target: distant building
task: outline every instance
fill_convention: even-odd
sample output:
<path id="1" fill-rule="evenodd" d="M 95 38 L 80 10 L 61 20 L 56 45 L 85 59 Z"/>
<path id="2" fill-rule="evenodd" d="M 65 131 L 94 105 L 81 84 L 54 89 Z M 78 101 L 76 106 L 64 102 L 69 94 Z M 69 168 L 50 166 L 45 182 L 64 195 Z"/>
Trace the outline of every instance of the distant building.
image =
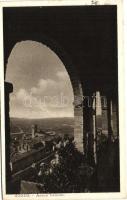
<path id="1" fill-rule="evenodd" d="M 37 125 L 32 125 L 32 138 L 34 138 L 37 131 Z"/>

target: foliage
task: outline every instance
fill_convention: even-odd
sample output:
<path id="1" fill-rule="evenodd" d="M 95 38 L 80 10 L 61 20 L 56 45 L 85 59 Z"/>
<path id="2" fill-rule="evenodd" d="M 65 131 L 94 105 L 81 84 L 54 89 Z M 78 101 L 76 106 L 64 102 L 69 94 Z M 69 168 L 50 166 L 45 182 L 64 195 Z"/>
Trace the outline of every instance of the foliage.
<path id="1" fill-rule="evenodd" d="M 79 192 L 83 192 L 88 191 L 88 183 L 91 176 L 93 172 L 93 169 L 85 163 L 84 155 L 77 150 L 74 144 L 75 143 L 70 142 L 64 147 L 60 148 L 58 152 L 57 151 L 57 156 L 51 161 L 51 165 L 48 169 L 44 170 L 42 176 L 39 178 L 39 182 L 43 184 L 45 186 L 40 190 L 44 190 L 40 192 L 52 193 L 56 193 Z"/>

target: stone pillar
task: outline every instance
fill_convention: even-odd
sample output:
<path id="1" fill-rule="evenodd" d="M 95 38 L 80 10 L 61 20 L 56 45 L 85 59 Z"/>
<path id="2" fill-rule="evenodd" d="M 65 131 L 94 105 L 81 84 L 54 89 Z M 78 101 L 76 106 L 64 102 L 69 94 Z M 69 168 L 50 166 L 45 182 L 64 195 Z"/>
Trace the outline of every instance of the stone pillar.
<path id="1" fill-rule="evenodd" d="M 84 112 L 83 110 L 84 118 L 84 145 L 85 153 L 87 160 L 89 163 L 90 164 L 94 165 L 95 162 L 94 157 L 94 139 L 93 130 L 94 126 L 93 121 L 94 123 L 93 118 L 93 106 L 92 108 L 93 102 L 93 93 L 90 91 L 86 90 L 87 95 L 85 96 L 84 101 Z"/>
<path id="2" fill-rule="evenodd" d="M 96 165 L 97 163 L 97 131 L 96 116 L 96 111 L 97 107 L 96 109 L 97 103 L 97 98 L 96 100 L 97 96 L 96 98 L 97 93 L 95 93 L 93 99 L 93 107 L 92 105 L 93 109 L 93 146 L 94 160 Z"/>
<path id="3" fill-rule="evenodd" d="M 81 152 L 84 153 L 83 137 L 83 97 L 81 92 L 79 95 L 78 91 L 74 94 L 78 94 L 74 96 L 74 138 L 76 145 L 77 149 Z"/>
<path id="4" fill-rule="evenodd" d="M 74 96 L 74 100 L 73 104 L 74 108 L 74 139 L 76 146 L 76 147 L 80 152 L 84 153 L 83 140 L 83 109 L 82 105 L 83 99 L 83 95 L 82 86 L 80 82 L 77 78 L 78 77 L 72 76 L 71 77 L 71 81 L 73 88 Z"/>
<path id="5" fill-rule="evenodd" d="M 112 123 L 111 110 L 111 98 L 109 94 L 107 97 L 107 110 L 108 124 L 108 137 L 110 140 L 113 132 L 112 129 Z"/>
<path id="6" fill-rule="evenodd" d="M 4 86 L 5 84 L 5 150 L 6 148 L 5 156 L 6 156 L 5 160 L 6 164 L 5 163 L 6 169 L 6 180 L 7 186 L 6 190 L 7 190 L 6 192 L 8 193 L 10 189 L 9 183 L 11 176 L 10 161 L 10 124 L 9 109 L 9 96 L 12 91 L 13 93 L 13 85 L 11 83 L 5 82 Z"/>
<path id="7" fill-rule="evenodd" d="M 101 97 L 102 111 L 102 133 L 108 136 L 108 121 L 107 108 L 107 100 L 106 96 L 102 98 Z"/>
<path id="8" fill-rule="evenodd" d="M 83 142 L 83 115 L 82 108 L 78 107 L 75 107 L 74 110 L 75 118 L 74 133 L 74 141 L 75 139 L 77 149 L 81 152 L 84 153 Z"/>
<path id="9" fill-rule="evenodd" d="M 117 109 L 117 103 L 116 102 L 112 100 L 112 128 L 113 134 L 116 138 L 118 135 L 118 129 L 117 131 L 118 127 L 118 122 Z"/>

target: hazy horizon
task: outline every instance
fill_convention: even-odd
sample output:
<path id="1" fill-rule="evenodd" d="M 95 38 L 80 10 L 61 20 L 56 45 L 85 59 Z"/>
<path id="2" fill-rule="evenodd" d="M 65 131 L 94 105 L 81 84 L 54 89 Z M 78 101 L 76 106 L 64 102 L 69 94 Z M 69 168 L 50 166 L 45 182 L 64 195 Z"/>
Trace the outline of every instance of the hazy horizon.
<path id="1" fill-rule="evenodd" d="M 19 119 L 32 119 L 30 120 L 34 119 L 32 120 L 37 119 L 35 120 L 40 119 L 55 119 L 62 118 L 60 119 L 65 118 L 73 118 L 74 120 L 74 117 L 65 117 L 67 116 L 63 117 L 54 117 L 40 118 L 30 118 L 22 117 L 24 118 L 20 117 L 14 117 L 10 116 L 10 119 L 14 118 Z"/>

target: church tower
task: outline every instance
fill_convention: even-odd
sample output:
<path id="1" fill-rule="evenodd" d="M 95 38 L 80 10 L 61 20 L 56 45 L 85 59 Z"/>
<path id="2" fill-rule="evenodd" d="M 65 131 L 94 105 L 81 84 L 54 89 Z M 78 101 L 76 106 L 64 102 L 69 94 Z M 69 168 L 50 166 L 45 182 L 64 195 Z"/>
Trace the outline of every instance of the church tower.
<path id="1" fill-rule="evenodd" d="M 35 136 L 36 131 L 37 133 L 37 125 L 32 125 L 32 138 L 36 137 Z"/>

